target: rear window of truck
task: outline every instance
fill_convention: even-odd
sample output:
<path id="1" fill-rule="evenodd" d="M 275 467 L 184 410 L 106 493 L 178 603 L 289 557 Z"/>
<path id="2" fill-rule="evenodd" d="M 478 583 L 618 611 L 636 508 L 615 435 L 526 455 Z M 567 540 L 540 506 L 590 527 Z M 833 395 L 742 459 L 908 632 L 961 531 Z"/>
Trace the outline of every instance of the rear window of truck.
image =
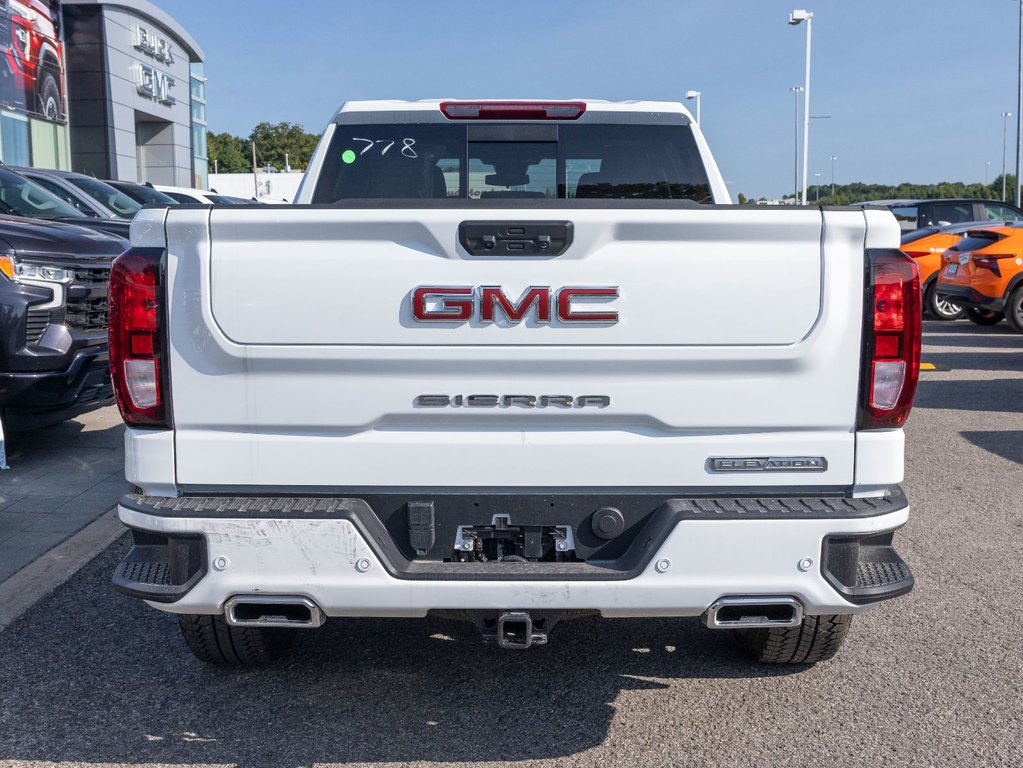
<path id="1" fill-rule="evenodd" d="M 691 200 L 701 203 L 712 203 L 708 180 L 691 129 L 685 125 L 628 125 L 584 124 L 541 126 L 495 124 L 475 126 L 424 123 L 420 124 L 337 124 L 311 202 L 325 204 L 354 199 L 621 199 Z"/>

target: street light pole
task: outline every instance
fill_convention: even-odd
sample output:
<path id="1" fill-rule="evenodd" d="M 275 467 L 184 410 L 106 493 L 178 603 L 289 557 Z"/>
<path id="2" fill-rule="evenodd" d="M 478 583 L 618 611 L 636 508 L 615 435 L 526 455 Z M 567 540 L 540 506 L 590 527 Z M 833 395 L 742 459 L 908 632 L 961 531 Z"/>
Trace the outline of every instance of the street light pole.
<path id="1" fill-rule="evenodd" d="M 1014 199 L 1017 207 L 1021 207 L 1021 189 L 1020 185 L 1021 175 L 1021 166 L 1023 146 L 1023 0 L 1020 0 L 1019 9 L 1019 28 L 1018 61 L 1016 145 L 1016 165 L 1015 170 L 1016 178 Z"/>
<path id="2" fill-rule="evenodd" d="M 793 205 L 798 205 L 799 201 L 799 162 L 798 158 L 799 146 L 799 117 L 798 113 L 799 107 L 798 94 L 804 91 L 803 87 L 798 85 L 790 87 L 790 91 L 794 94 L 794 201 Z"/>
<path id="3" fill-rule="evenodd" d="M 815 189 L 815 202 L 819 202 L 820 180 L 819 180 L 822 174 L 819 172 L 815 172 L 814 175 L 816 180 Z"/>
<path id="4" fill-rule="evenodd" d="M 804 95 L 803 158 L 802 180 L 803 198 L 805 203 L 807 192 L 808 151 L 810 108 L 810 78 L 812 21 L 813 13 L 805 10 L 793 10 L 790 14 L 789 25 L 797 25 L 806 21 L 806 53 Z"/>
<path id="5" fill-rule="evenodd" d="M 831 196 L 834 197 L 835 193 L 835 175 L 834 170 L 835 168 L 834 164 L 837 159 L 837 156 L 830 156 L 829 158 L 831 162 Z"/>
<path id="6" fill-rule="evenodd" d="M 258 170 L 256 163 L 256 150 L 254 141 L 251 142 L 252 156 L 252 164 L 254 180 L 254 188 L 255 196 L 259 197 Z"/>
<path id="7" fill-rule="evenodd" d="M 1006 140 L 1007 118 L 1012 116 L 1012 113 L 1008 112 L 1002 112 L 1001 114 L 1003 118 L 1003 137 L 1002 190 L 1001 201 L 1006 202 Z"/>
<path id="8" fill-rule="evenodd" d="M 696 103 L 696 110 L 695 119 L 698 126 L 701 122 L 701 92 L 696 90 L 688 90 L 685 95 L 686 100 L 691 100 L 695 99 Z"/>

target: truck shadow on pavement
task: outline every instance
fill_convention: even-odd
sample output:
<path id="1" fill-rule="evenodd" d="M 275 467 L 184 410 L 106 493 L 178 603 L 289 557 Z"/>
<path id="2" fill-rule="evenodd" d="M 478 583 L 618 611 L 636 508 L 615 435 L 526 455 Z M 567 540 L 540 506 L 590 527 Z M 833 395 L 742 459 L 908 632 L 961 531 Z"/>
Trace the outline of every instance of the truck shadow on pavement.
<path id="1" fill-rule="evenodd" d="M 1023 379 L 955 380 L 935 381 L 922 378 L 918 387 L 914 403 L 914 408 L 946 409 L 968 411 L 1023 413 Z"/>
<path id="2" fill-rule="evenodd" d="M 1023 345 L 1021 345 L 1018 354 L 986 348 L 982 349 L 947 352 L 930 352 L 926 351 L 921 355 L 924 362 L 947 366 L 954 371 L 961 371 L 965 370 L 982 371 L 1011 372 L 1023 373 Z M 926 376 L 927 371 L 920 372 Z"/>
<path id="3" fill-rule="evenodd" d="M 1023 464 L 1023 430 L 1015 430 L 1013 431 L 964 431 L 960 433 L 964 438 L 974 445 L 998 456 L 1018 464 Z"/>
<path id="4" fill-rule="evenodd" d="M 208 668 L 185 650 L 174 619 L 112 592 L 108 575 L 127 547 L 123 539 L 0 637 L 0 760 L 90 763 L 233 764 L 247 766 L 307 766 L 314 763 L 541 760 L 575 754 L 605 742 L 618 695 L 630 689 L 666 696 L 669 685 L 651 678 L 762 678 L 805 671 L 750 664 L 735 656 L 726 636 L 705 629 L 692 619 L 622 620 L 580 619 L 557 626 L 548 646 L 518 653 L 484 646 L 468 624 L 447 620 L 340 619 L 301 636 L 291 654 L 277 666 L 247 670 Z"/>

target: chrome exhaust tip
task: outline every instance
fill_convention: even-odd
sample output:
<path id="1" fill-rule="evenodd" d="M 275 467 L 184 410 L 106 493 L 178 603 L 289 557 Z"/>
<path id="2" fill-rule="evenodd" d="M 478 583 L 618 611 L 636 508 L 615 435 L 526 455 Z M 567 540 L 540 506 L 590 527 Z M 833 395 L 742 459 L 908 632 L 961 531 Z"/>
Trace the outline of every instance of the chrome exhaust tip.
<path id="1" fill-rule="evenodd" d="M 712 629 L 791 627 L 800 626 L 803 618 L 803 606 L 796 598 L 785 596 L 750 596 L 748 597 L 724 597 L 713 603 L 703 615 L 704 624 Z"/>
<path id="2" fill-rule="evenodd" d="M 303 628 L 315 628 L 321 626 L 327 618 L 316 604 L 307 598 L 296 596 L 277 596 L 249 595 L 232 597 L 225 603 L 225 620 L 230 626 L 249 627 Z"/>

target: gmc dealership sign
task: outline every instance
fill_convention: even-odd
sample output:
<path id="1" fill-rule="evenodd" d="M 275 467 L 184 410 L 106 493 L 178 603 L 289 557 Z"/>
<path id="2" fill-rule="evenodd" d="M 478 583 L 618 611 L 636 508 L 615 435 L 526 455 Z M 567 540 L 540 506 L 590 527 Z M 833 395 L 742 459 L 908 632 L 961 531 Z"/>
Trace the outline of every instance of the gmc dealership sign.
<path id="1" fill-rule="evenodd" d="M 619 287 L 562 287 L 555 290 L 549 286 L 534 286 L 527 288 L 517 300 L 509 297 L 502 286 L 422 286 L 412 291 L 412 313 L 415 320 L 422 322 L 464 322 L 474 320 L 490 324 L 500 319 L 513 323 L 528 321 L 548 324 L 555 315 L 561 322 L 613 324 L 618 322 L 619 316 L 617 311 L 604 307 L 593 309 L 583 309 L 578 305 L 613 301 L 619 294 Z"/>
<path id="2" fill-rule="evenodd" d="M 137 72 L 137 90 L 139 94 L 165 105 L 172 105 L 176 103 L 175 97 L 169 91 L 175 84 L 176 80 L 163 72 L 147 65 L 139 65 Z"/>

